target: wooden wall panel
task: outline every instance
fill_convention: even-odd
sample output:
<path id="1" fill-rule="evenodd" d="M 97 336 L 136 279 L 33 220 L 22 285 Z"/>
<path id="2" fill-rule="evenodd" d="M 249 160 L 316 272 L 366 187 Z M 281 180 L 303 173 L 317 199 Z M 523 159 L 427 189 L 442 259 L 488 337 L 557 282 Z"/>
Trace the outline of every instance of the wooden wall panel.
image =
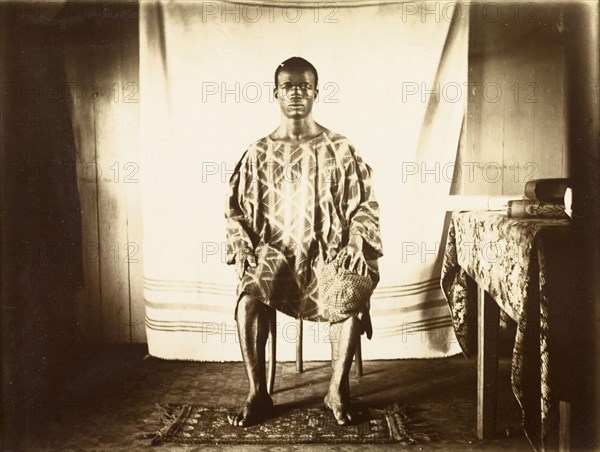
<path id="1" fill-rule="evenodd" d="M 543 46 L 537 46 L 536 51 L 543 56 L 536 66 L 535 79 L 537 83 L 536 98 L 539 102 L 539 106 L 535 111 L 533 126 L 533 132 L 535 145 L 534 150 L 534 162 L 538 162 L 539 170 L 536 177 L 567 177 L 566 128 L 564 86 L 565 75 L 564 66 L 564 53 L 560 52 L 556 55 L 552 55 L 553 47 Z M 555 65 L 555 58 L 559 60 Z"/>
<path id="2" fill-rule="evenodd" d="M 534 119 L 536 111 L 539 107 L 535 99 L 530 96 L 537 85 L 535 78 L 535 40 L 526 40 L 520 43 L 510 40 L 511 48 L 506 50 L 506 57 L 496 62 L 502 64 L 503 68 L 501 82 L 503 92 L 501 100 L 504 106 L 504 112 L 502 140 L 502 158 L 496 159 L 497 165 L 501 167 L 500 182 L 502 195 L 522 194 L 527 176 L 538 167 L 538 163 L 534 161 Z M 525 36 L 532 36 L 528 32 Z"/>
<path id="3" fill-rule="evenodd" d="M 65 36 L 65 51 L 69 81 L 76 88 L 72 101 L 72 119 L 78 155 L 78 180 L 82 211 L 85 287 L 80 293 L 78 321 L 82 335 L 86 341 L 107 343 L 144 342 L 141 252 L 141 217 L 139 151 L 139 57 L 137 4 L 113 3 L 101 9 L 102 17 L 95 18 L 83 29 L 75 29 Z"/>
<path id="4" fill-rule="evenodd" d="M 470 180 L 464 176 L 460 194 L 497 196 L 522 195 L 525 183 L 532 178 L 553 177 L 568 177 L 564 107 L 564 38 L 561 27 L 561 12 L 565 5 L 557 4 L 503 4 L 496 4 L 494 8 L 499 19 L 484 15 L 485 8 L 476 4 L 471 9 L 469 81 L 474 94 L 468 105 L 467 145 L 461 158 L 464 175 L 467 164 L 474 168 L 474 178 Z"/>
<path id="5" fill-rule="evenodd" d="M 497 54 L 496 45 L 502 40 L 503 30 L 496 28 L 488 28 L 481 18 L 481 10 L 472 7 L 471 14 L 469 64 L 469 83 L 471 90 L 468 106 L 468 131 L 467 154 L 462 159 L 463 163 L 462 170 L 463 175 L 462 194 L 467 195 L 478 195 L 485 194 L 493 196 L 502 194 L 502 181 L 496 177 L 497 162 L 502 162 L 503 150 L 505 105 L 502 98 L 504 75 L 499 68 L 504 69 L 503 64 L 495 65 L 487 64 L 487 56 L 491 49 Z M 487 119 L 484 125 L 480 120 L 483 116 Z"/>
<path id="6" fill-rule="evenodd" d="M 73 89 L 70 97 L 72 113 L 71 117 L 77 155 L 76 170 L 82 218 L 82 238 L 84 281 L 85 287 L 78 291 L 77 304 L 77 315 L 79 332 L 84 341 L 95 342 L 102 340 L 102 315 L 99 252 L 98 205 L 98 185 L 96 159 L 94 105 L 85 88 L 93 85 L 93 72 L 88 70 L 92 65 L 92 55 L 86 45 L 68 45 L 64 49 L 67 77 Z"/>
<path id="7" fill-rule="evenodd" d="M 472 64 L 481 58 L 484 46 L 482 40 L 484 36 L 481 21 L 477 20 L 475 11 L 471 8 L 469 31 L 469 52 L 468 85 L 469 91 L 468 96 L 466 133 L 467 141 L 464 148 L 458 150 L 457 160 L 460 164 L 459 171 L 460 177 L 455 195 L 477 195 L 481 178 L 480 170 L 475 168 L 474 164 L 475 148 L 482 142 L 483 129 L 480 124 L 483 104 L 483 88 L 478 83 L 482 80 L 483 64 Z M 475 179 L 475 171 L 477 171 L 477 179 Z"/>
<path id="8" fill-rule="evenodd" d="M 468 160 L 475 163 L 474 170 L 474 183 L 469 185 L 470 194 L 480 194 L 480 187 L 484 186 L 488 195 L 502 195 L 502 180 L 497 178 L 496 171 L 498 162 L 502 162 L 504 150 L 505 108 L 503 90 L 505 75 L 503 71 L 505 62 L 503 61 L 498 64 L 482 64 L 478 72 L 481 78 L 474 81 L 478 89 L 475 101 L 479 107 L 475 127 L 480 129 L 480 140 L 476 148 L 472 149 L 474 153 Z M 481 28 L 482 37 L 480 54 L 484 58 L 490 47 L 495 47 L 503 38 L 501 29 L 494 28 L 488 30 Z M 479 121 L 483 117 L 487 119 L 483 125 Z"/>
<path id="9" fill-rule="evenodd" d="M 97 163 L 102 172 L 98 185 L 98 198 L 100 249 L 100 262 L 103 321 L 103 342 L 125 342 L 130 340 L 129 327 L 130 320 L 129 297 L 129 282 L 127 258 L 124 252 L 128 241 L 126 196 L 121 171 L 125 163 L 123 160 L 126 150 L 123 137 L 128 131 L 123 121 L 123 105 L 120 98 L 120 86 L 122 78 L 121 52 L 120 39 L 117 34 L 116 39 L 111 39 L 107 45 L 97 46 L 94 50 L 94 63 L 95 78 L 101 91 L 94 105 L 97 155 Z"/>
<path id="10" fill-rule="evenodd" d="M 124 115 L 123 121 L 127 133 L 123 135 L 125 148 L 124 158 L 125 164 L 122 169 L 126 193 L 128 242 L 127 247 L 127 256 L 129 269 L 130 305 L 130 338 L 134 343 L 146 342 L 145 320 L 145 308 L 143 296 L 143 272 L 142 268 L 143 256 L 142 233 L 141 192 L 141 178 L 142 172 L 139 142 L 139 43 L 138 22 L 124 21 L 121 30 L 122 72 Z"/>

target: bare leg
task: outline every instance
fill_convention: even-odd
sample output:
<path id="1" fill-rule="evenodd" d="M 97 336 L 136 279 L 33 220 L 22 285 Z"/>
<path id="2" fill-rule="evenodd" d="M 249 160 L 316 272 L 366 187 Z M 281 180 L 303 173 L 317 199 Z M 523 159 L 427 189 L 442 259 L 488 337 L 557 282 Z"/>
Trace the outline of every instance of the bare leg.
<path id="1" fill-rule="evenodd" d="M 238 305 L 236 319 L 242 355 L 249 384 L 248 396 L 237 415 L 227 417 L 231 425 L 244 427 L 257 422 L 269 412 L 273 405 L 272 400 L 267 391 L 266 378 L 265 348 L 268 335 L 269 323 L 273 318 L 274 311 L 266 305 L 244 294 Z"/>
<path id="2" fill-rule="evenodd" d="M 332 375 L 328 392 L 325 398 L 325 403 L 332 411 L 339 425 L 345 425 L 352 421 L 354 416 L 350 402 L 349 377 L 350 370 L 356 345 L 362 331 L 362 327 L 356 317 L 352 316 L 345 320 L 335 324 L 331 324 L 332 369 Z"/>

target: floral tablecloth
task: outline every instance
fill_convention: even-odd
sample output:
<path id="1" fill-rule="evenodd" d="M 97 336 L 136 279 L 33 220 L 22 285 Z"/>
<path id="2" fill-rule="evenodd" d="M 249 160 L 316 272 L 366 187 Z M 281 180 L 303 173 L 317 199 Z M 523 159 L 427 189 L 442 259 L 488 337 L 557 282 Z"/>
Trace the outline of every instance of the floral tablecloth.
<path id="1" fill-rule="evenodd" d="M 513 391 L 523 411 L 523 428 L 532 446 L 543 451 L 549 433 L 558 428 L 558 412 L 559 400 L 568 400 L 572 365 L 569 358 L 573 355 L 571 330 L 575 325 L 577 307 L 575 258 L 573 248 L 573 236 L 570 220 L 512 219 L 499 212 L 453 212 L 447 239 L 443 263 L 441 285 L 452 312 L 453 322 L 457 338 L 466 356 L 471 357 L 477 350 L 477 285 L 486 290 L 505 313 L 517 323 L 517 328 L 512 361 L 511 380 Z"/>

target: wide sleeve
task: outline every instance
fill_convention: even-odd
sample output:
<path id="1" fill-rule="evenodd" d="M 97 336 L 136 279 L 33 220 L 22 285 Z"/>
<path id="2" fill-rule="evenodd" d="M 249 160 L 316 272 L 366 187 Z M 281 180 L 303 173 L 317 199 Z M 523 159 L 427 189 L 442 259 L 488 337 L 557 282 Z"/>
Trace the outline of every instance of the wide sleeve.
<path id="1" fill-rule="evenodd" d="M 345 179 L 347 201 L 346 206 L 346 213 L 349 224 L 349 236 L 357 234 L 361 236 L 365 245 L 364 253 L 367 259 L 375 259 L 383 256 L 379 217 L 379 205 L 375 197 L 372 182 L 372 169 L 365 163 L 360 155 L 350 146 L 346 164 Z"/>
<path id="2" fill-rule="evenodd" d="M 226 228 L 226 264 L 232 264 L 236 262 L 236 256 L 241 252 L 254 251 L 254 241 L 255 235 L 252 231 L 252 226 L 254 223 L 254 215 L 255 211 L 252 200 L 254 199 L 255 191 L 253 180 L 252 168 L 247 150 L 237 164 L 229 180 L 226 206 L 225 210 Z"/>

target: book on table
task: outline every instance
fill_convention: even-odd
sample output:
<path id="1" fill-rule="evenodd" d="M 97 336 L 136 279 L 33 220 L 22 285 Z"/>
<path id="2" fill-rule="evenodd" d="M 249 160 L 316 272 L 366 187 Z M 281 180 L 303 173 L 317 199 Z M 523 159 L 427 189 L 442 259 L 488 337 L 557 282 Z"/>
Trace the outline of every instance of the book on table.
<path id="1" fill-rule="evenodd" d="M 525 196 L 529 199 L 534 200 L 558 204 L 564 203 L 564 197 L 566 190 L 570 185 L 570 182 L 568 178 L 547 178 L 543 179 L 534 179 L 526 182 L 524 192 Z"/>
<path id="2" fill-rule="evenodd" d="M 552 203 L 542 201 L 527 199 L 521 200 L 508 201 L 507 216 L 510 218 L 545 218 L 558 219 L 569 218 L 566 213 L 564 204 Z"/>
<path id="3" fill-rule="evenodd" d="M 560 219 L 569 218 L 568 210 L 565 207 L 565 196 L 570 184 L 569 179 L 565 178 L 547 178 L 545 179 L 536 179 L 528 181 L 525 185 L 524 193 L 527 199 L 509 201 L 507 208 L 507 216 L 511 218 L 541 218 Z"/>

